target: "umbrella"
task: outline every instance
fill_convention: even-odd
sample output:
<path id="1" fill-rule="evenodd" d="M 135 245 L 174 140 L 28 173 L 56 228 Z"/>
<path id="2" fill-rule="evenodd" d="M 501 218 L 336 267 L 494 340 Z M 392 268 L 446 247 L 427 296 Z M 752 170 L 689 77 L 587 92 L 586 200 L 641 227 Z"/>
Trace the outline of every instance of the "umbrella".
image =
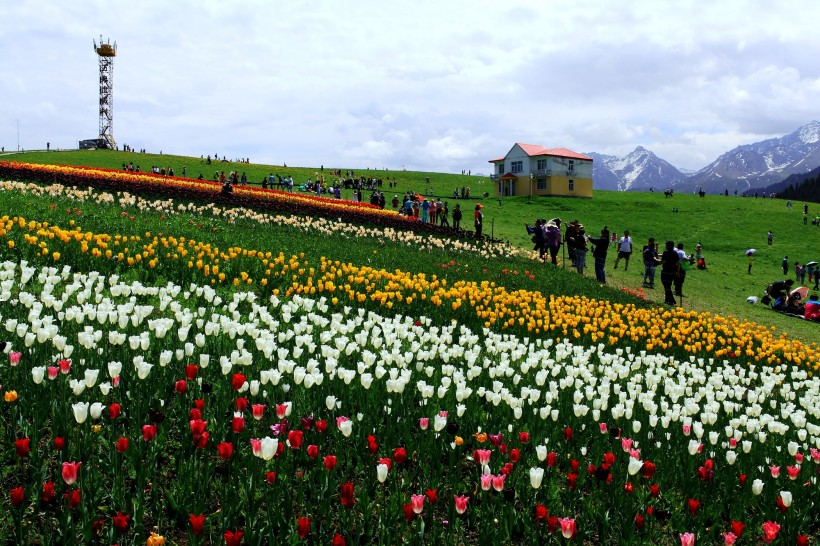
<path id="1" fill-rule="evenodd" d="M 805 300 L 808 294 L 808 287 L 802 286 L 791 291 L 790 294 L 791 297 L 794 298 L 794 296 L 799 294 L 801 300 Z"/>
<path id="2" fill-rule="evenodd" d="M 745 255 L 749 256 L 757 252 L 757 250 L 753 248 L 749 248 L 745 253 Z"/>
<path id="3" fill-rule="evenodd" d="M 811 261 L 806 264 L 806 266 L 815 266 L 819 263 L 816 261 Z"/>

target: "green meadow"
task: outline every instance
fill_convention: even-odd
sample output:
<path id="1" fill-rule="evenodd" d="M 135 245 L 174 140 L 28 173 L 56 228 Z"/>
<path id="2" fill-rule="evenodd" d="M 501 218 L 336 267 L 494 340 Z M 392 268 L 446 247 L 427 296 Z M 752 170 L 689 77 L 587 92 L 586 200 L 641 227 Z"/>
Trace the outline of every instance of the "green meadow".
<path id="1" fill-rule="evenodd" d="M 592 199 L 553 198 L 521 196 L 492 198 L 492 184 L 487 177 L 389 170 L 361 170 L 349 166 L 291 167 L 214 161 L 210 166 L 198 158 L 180 156 L 103 151 L 28 152 L 2 155 L 3 160 L 103 167 L 121 169 L 123 164 L 132 162 L 146 172 L 154 165 L 173 168 L 178 177 L 185 166 L 188 178 L 196 178 L 200 173 L 209 180 L 217 170 L 245 172 L 250 183 L 257 184 L 270 173 L 293 177 L 296 185 L 320 174 L 331 180 L 330 169 L 353 170 L 356 176 L 381 177 L 389 208 L 393 195 L 411 191 L 443 198 L 452 207 L 459 202 L 465 211 L 463 226 L 472 229 L 471 212 L 478 201 L 484 205 L 485 232 L 520 247 L 532 246 L 523 225 L 539 218 L 577 219 L 585 225 L 588 236 L 597 236 L 604 225 L 619 235 L 629 229 L 634 240 L 634 257 L 627 272 L 622 265 L 614 271 L 615 247 L 611 247 L 607 267 L 608 289 L 596 284 L 592 258 L 589 254 L 584 280 L 574 272 L 551 272 L 551 266 L 534 263 L 464 261 L 470 264 L 459 272 L 462 278 L 472 270 L 487 269 L 492 273 L 506 268 L 533 268 L 535 279 L 499 275 L 498 282 L 555 293 L 577 293 L 620 301 L 624 296 L 619 288 L 640 289 L 644 274 L 639 251 L 649 237 L 684 243 L 686 252 L 693 252 L 696 243 L 701 242 L 708 267 L 706 271 L 690 269 L 683 289 L 685 296 L 681 303 L 684 308 L 737 317 L 769 326 L 805 342 L 816 342 L 820 326 L 775 313 L 760 304 L 750 305 L 745 298 L 760 295 L 768 283 L 784 277 L 780 262 L 788 255 L 789 277 L 794 278 L 794 262 L 820 261 L 820 226 L 803 225 L 802 202 L 795 202 L 789 211 L 784 200 L 708 195 L 704 197 L 679 194 L 667 199 L 662 192 L 648 193 L 596 191 Z M 448 258 L 432 253 L 407 254 L 401 264 L 396 264 L 394 253 L 382 253 L 366 239 L 347 242 L 300 239 L 299 244 L 317 255 L 338 256 L 367 253 L 370 265 L 426 273 L 441 272 L 437 266 Z M 47 214 L 47 207 L 27 198 L 0 195 L 0 205 L 5 211 L 32 208 L 39 209 L 38 214 Z M 247 234 L 241 226 L 219 226 L 220 238 L 240 245 Z M 646 289 L 647 300 L 663 303 L 663 294 L 658 271 L 655 290 Z M 272 236 L 270 244 L 296 248 L 294 242 L 281 233 Z M 194 229 L 189 219 L 178 219 L 174 230 L 183 234 Z M 471 189 L 470 200 L 452 199 L 454 189 L 463 187 Z M 747 273 L 748 261 L 744 252 L 750 248 L 758 249 L 752 260 L 752 274 Z M 774 244 L 767 245 L 767 230 L 774 233 Z M 817 204 L 809 204 L 810 217 L 817 213 Z M 351 198 L 347 189 L 342 198 Z M 395 179 L 396 188 L 387 187 Z"/>

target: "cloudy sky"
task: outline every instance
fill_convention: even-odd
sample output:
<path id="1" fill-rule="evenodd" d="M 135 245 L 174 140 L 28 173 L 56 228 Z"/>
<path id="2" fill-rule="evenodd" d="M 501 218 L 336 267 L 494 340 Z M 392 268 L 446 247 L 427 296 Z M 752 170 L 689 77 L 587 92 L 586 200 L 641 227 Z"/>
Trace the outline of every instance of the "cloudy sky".
<path id="1" fill-rule="evenodd" d="M 215 154 L 261 162 L 305 166 L 395 168 L 451 172 L 490 172 L 488 160 L 505 154 L 515 141 L 623 156 L 640 144 L 680 168 L 699 169 L 735 146 L 784 135 L 820 116 L 819 3 L 814 0 L 723 0 L 719 2 L 656 0 L 402 0 L 118 1 L 22 1 L 4 3 L 0 39 L 0 145 L 11 150 L 21 148 L 76 147 L 78 140 L 98 136 L 98 62 L 91 40 L 110 37 L 118 46 L 114 69 L 114 135 L 119 145 L 185 155 Z"/>

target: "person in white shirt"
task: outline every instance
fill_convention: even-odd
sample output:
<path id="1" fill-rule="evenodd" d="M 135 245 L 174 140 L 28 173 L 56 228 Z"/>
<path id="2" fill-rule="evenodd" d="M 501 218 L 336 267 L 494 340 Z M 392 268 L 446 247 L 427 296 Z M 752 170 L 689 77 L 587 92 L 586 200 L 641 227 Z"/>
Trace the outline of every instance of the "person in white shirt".
<path id="1" fill-rule="evenodd" d="M 615 262 L 614 269 L 617 269 L 620 260 L 624 258 L 625 264 L 625 271 L 628 270 L 629 261 L 632 251 L 632 239 L 628 230 L 624 230 L 624 234 L 619 241 L 618 254 Z"/>

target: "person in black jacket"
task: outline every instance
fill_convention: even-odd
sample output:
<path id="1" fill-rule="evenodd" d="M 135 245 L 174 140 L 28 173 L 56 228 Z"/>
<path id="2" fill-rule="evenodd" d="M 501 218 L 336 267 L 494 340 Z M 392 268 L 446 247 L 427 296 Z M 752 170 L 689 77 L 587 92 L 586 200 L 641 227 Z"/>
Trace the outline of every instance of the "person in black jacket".
<path id="1" fill-rule="evenodd" d="M 589 241 L 594 247 L 592 253 L 594 260 L 595 271 L 597 281 L 604 284 L 606 283 L 605 267 L 608 248 L 610 243 L 609 238 L 609 234 L 606 226 L 601 232 L 601 238 L 590 238 Z"/>
<path id="2" fill-rule="evenodd" d="M 667 241 L 665 250 L 661 256 L 661 281 L 664 287 L 665 293 L 665 303 L 669 305 L 676 305 L 676 301 L 672 289 L 673 283 L 680 273 L 680 257 L 675 248 L 674 241 Z"/>
<path id="3" fill-rule="evenodd" d="M 532 241 L 534 245 L 533 251 L 538 251 L 540 260 L 544 260 L 546 251 L 545 240 L 544 220 L 540 219 L 537 219 L 534 226 L 532 227 L 525 223 L 525 226 L 528 234 L 532 236 Z"/>

